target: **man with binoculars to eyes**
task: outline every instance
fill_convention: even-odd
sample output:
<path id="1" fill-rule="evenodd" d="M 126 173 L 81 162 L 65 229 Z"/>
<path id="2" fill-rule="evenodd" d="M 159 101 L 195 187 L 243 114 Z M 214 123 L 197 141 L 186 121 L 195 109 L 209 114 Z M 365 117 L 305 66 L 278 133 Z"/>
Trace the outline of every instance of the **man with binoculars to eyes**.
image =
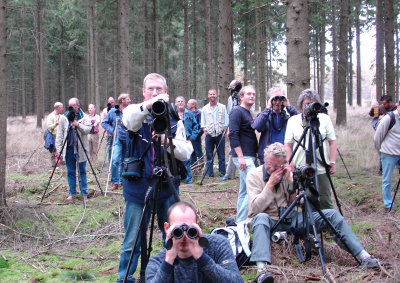
<path id="1" fill-rule="evenodd" d="M 163 223 L 167 234 L 166 248 L 151 258 L 146 269 L 146 282 L 186 282 L 243 282 L 234 257 L 231 247 L 226 238 L 219 235 L 214 235 L 204 234 L 198 224 L 197 216 L 195 210 L 192 205 L 184 202 L 176 202 L 169 208 L 167 216 L 168 222 Z"/>

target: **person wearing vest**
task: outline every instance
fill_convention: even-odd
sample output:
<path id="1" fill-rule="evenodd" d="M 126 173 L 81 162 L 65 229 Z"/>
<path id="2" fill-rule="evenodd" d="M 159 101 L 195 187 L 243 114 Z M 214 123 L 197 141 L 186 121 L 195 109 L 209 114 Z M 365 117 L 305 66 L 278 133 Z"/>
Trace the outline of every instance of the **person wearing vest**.
<path id="1" fill-rule="evenodd" d="M 391 187 L 392 177 L 393 171 L 400 160 L 400 100 L 397 105 L 397 109 L 392 112 L 394 117 L 395 121 L 394 125 L 390 128 L 391 118 L 389 114 L 386 115 L 381 119 L 374 136 L 375 147 L 380 153 L 381 160 L 382 164 L 382 188 L 383 200 L 385 208 L 386 213 L 392 213 L 394 212 L 393 208 L 390 212 L 390 207 L 393 200 L 391 192 Z"/>
<path id="2" fill-rule="evenodd" d="M 253 243 L 250 261 L 256 263 L 258 270 L 256 280 L 257 283 L 273 282 L 272 275 L 266 272 L 265 264 L 271 264 L 271 249 L 270 245 L 271 231 L 280 218 L 279 207 L 288 207 L 297 195 L 289 193 L 293 191 L 293 179 L 290 166 L 287 161 L 287 154 L 283 144 L 277 142 L 268 146 L 263 153 L 265 164 L 253 169 L 248 173 L 247 184 L 247 190 L 249 201 L 249 208 L 248 215 L 251 219 L 251 228 L 253 236 Z M 323 209 L 322 212 L 341 236 L 349 248 L 349 252 L 356 257 L 360 264 L 359 268 L 375 268 L 381 265 L 388 265 L 386 261 L 375 258 L 366 251 L 344 218 L 337 210 L 331 209 Z M 275 231 L 283 231 L 290 232 L 293 227 L 303 227 L 303 216 L 302 212 L 297 212 L 295 208 L 287 217 L 288 221 L 282 221 Z M 313 210 L 312 215 L 306 215 L 313 218 L 318 231 L 325 229 L 328 225 L 319 214 L 317 211 Z M 345 250 L 345 246 L 338 237 L 333 237 L 337 244 Z"/>
<path id="3" fill-rule="evenodd" d="M 205 140 L 206 152 L 207 160 L 208 172 L 206 172 L 206 177 L 214 177 L 213 160 L 212 160 L 214 148 L 216 148 L 217 153 L 218 157 L 218 164 L 221 180 L 225 175 L 226 171 L 225 166 L 225 139 L 224 134 L 226 129 L 228 125 L 228 117 L 225 105 L 217 102 L 218 95 L 215 89 L 210 89 L 208 92 L 209 103 L 202 108 L 201 123 L 201 127 L 205 135 Z M 217 147 L 219 143 L 219 147 Z"/>
<path id="4" fill-rule="evenodd" d="M 162 100 L 167 103 L 169 99 L 165 77 L 155 73 L 150 73 L 144 79 L 142 92 L 144 99 L 143 103 L 129 105 L 124 111 L 122 122 L 130 133 L 127 139 L 127 146 L 126 157 L 141 158 L 144 164 L 142 171 L 142 177 L 137 180 L 128 180 L 122 177 L 123 189 L 123 194 L 126 204 L 125 208 L 124 225 L 125 234 L 121 250 L 118 272 L 119 277 L 117 282 L 122 282 L 124 278 L 136 235 L 138 230 L 146 193 L 153 175 L 153 170 L 157 163 L 158 158 L 162 158 L 162 163 L 166 163 L 170 161 L 164 162 L 164 153 L 157 157 L 157 140 L 153 141 L 155 136 L 151 126 L 152 119 L 150 112 L 152 106 L 155 101 Z M 171 119 L 171 130 L 173 137 L 174 154 L 177 162 L 178 168 L 182 168 L 179 161 L 188 160 L 193 150 L 191 143 L 186 138 L 185 129 L 181 120 L 175 121 Z M 162 182 L 162 187 L 158 194 L 156 207 L 159 227 L 165 241 L 165 234 L 163 223 L 167 221 L 167 212 L 169 208 L 175 201 L 174 195 L 166 184 Z M 141 236 L 133 252 L 132 263 L 128 272 L 128 282 L 136 282 L 136 280 L 132 277 L 137 267 L 141 244 Z M 177 192 L 179 192 L 180 179 L 176 178 L 172 181 Z M 151 210 L 148 210 L 146 215 L 144 216 L 146 220 L 145 227 L 149 224 Z M 164 144 L 163 140 L 166 136 L 162 134 L 162 144 Z M 170 152 L 171 148 L 168 146 L 167 151 Z"/>

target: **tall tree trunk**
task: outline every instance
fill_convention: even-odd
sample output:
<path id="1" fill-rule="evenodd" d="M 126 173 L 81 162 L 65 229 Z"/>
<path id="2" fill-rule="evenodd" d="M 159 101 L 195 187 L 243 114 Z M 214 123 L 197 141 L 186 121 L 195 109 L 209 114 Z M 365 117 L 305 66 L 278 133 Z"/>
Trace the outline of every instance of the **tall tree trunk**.
<path id="1" fill-rule="evenodd" d="M 346 125 L 347 120 L 346 115 L 346 74 L 348 74 L 348 68 L 347 64 L 348 60 L 348 28 L 349 6 L 349 0 L 341 0 L 340 25 L 339 50 L 338 76 L 338 85 L 337 108 L 337 114 L 336 125 Z"/>
<path id="2" fill-rule="evenodd" d="M 22 59 L 21 66 L 21 109 L 22 119 L 26 120 L 26 98 L 25 77 L 25 6 L 24 2 L 22 2 L 21 13 L 21 61 Z"/>
<path id="3" fill-rule="evenodd" d="M 3 218 L 5 209 L 7 205 L 6 200 L 6 165 L 7 155 L 6 151 L 7 121 L 7 60 L 6 56 L 7 48 L 7 19 L 6 12 L 7 0 L 0 0 L 0 144 L 2 145 L 0 148 L 0 210 L 0 218 Z"/>
<path id="4" fill-rule="evenodd" d="M 219 31 L 219 45 L 218 49 L 219 53 L 218 60 L 219 69 L 218 84 L 220 92 L 219 100 L 225 104 L 228 98 L 228 93 L 225 89 L 233 78 L 234 76 L 234 67 L 232 63 L 233 53 L 232 23 L 232 15 L 231 0 L 219 0 L 219 23 L 218 27 Z"/>
<path id="5" fill-rule="evenodd" d="M 149 33 L 150 33 L 149 29 L 148 10 L 148 1 L 143 1 L 144 7 L 144 20 L 143 18 L 144 24 L 144 33 L 145 31 L 144 38 L 144 44 L 145 48 L 144 53 L 144 65 L 145 63 L 144 70 L 146 75 L 150 73 L 151 66 L 150 61 L 150 42 Z"/>
<path id="6" fill-rule="evenodd" d="M 384 93 L 384 89 L 383 85 L 384 85 L 383 79 L 384 75 L 384 25 L 383 4 L 384 0 L 376 0 L 376 98 L 379 102 Z"/>
<path id="7" fill-rule="evenodd" d="M 192 28 L 193 42 L 193 53 L 192 68 L 193 68 L 192 75 L 193 79 L 192 88 L 192 92 L 193 90 L 192 96 L 193 98 L 197 98 L 197 22 L 196 18 L 197 20 L 196 14 L 197 16 L 196 0 L 192 0 L 192 14 L 193 24 Z"/>
<path id="8" fill-rule="evenodd" d="M 326 19 L 325 10 L 321 15 L 322 18 L 321 33 L 319 40 L 320 40 L 320 53 L 319 51 L 320 57 L 320 77 L 319 82 L 320 80 L 319 94 L 322 102 L 323 101 L 325 100 L 325 67 L 326 69 L 325 62 L 326 42 L 326 34 L 325 36 L 326 30 Z"/>
<path id="9" fill-rule="evenodd" d="M 357 72 L 356 80 L 357 90 L 357 104 L 358 106 L 362 106 L 362 97 L 361 90 L 362 92 L 361 85 L 362 81 L 361 66 L 361 52 L 360 31 L 360 21 L 358 16 L 355 17 L 356 38 L 356 56 L 357 60 L 356 64 L 357 64 L 356 68 Z M 360 3 L 361 2 L 357 1 L 356 8 L 356 15 L 360 15 Z"/>
<path id="10" fill-rule="evenodd" d="M 288 97 L 290 101 L 296 101 L 301 91 L 310 87 L 310 73 L 309 50 L 308 14 L 308 7 L 307 0 L 289 0 L 286 2 L 287 18 L 287 81 Z"/>
<path id="11" fill-rule="evenodd" d="M 399 39 L 399 24 L 396 20 L 395 22 L 395 26 L 396 44 L 396 101 L 399 101 L 400 99 L 400 88 L 399 84 L 400 74 L 400 58 Z"/>
<path id="12" fill-rule="evenodd" d="M 60 98 L 60 102 L 65 103 L 66 103 L 65 98 L 65 78 L 64 59 L 64 37 L 65 29 L 62 20 L 59 21 L 60 25 L 61 32 L 60 35 L 61 39 L 60 43 L 60 47 L 59 64 L 60 64 L 59 69 L 59 79 L 60 89 L 59 87 L 60 92 L 59 96 Z"/>
<path id="13" fill-rule="evenodd" d="M 205 80 L 206 88 L 207 92 L 211 87 L 212 81 L 212 74 L 211 70 L 212 66 L 211 67 L 212 62 L 211 41 L 211 0 L 205 0 L 205 50 L 206 48 L 205 57 Z"/>
<path id="14" fill-rule="evenodd" d="M 158 23 L 157 6 L 157 0 L 153 0 L 153 24 L 152 22 L 153 28 L 152 38 L 153 58 L 153 72 L 159 73 L 159 52 L 158 47 L 159 27 Z"/>
<path id="15" fill-rule="evenodd" d="M 353 54 L 352 44 L 353 36 L 351 28 L 351 24 L 349 22 L 348 37 L 349 37 L 348 44 L 348 51 L 349 49 L 348 58 L 349 58 L 348 63 L 348 103 L 351 107 L 353 104 L 353 67 L 352 52 Z"/>
<path id="16" fill-rule="evenodd" d="M 96 107 L 100 112 L 100 100 L 99 71 L 99 65 L 98 54 L 99 50 L 98 46 L 98 29 L 96 24 L 96 20 L 94 20 L 94 42 L 93 46 L 94 50 L 94 66 L 95 64 L 94 71 L 94 77 L 95 81 L 94 86 L 95 87 L 94 92 L 94 102 L 96 106 Z M 97 17 L 97 10 L 96 3 L 95 1 L 94 8 L 94 19 L 98 18 Z"/>
<path id="17" fill-rule="evenodd" d="M 36 40 L 36 105 L 37 125 L 38 129 L 42 127 L 42 120 L 44 116 L 44 97 L 43 74 L 43 54 L 42 41 L 41 18 L 41 0 L 36 0 L 36 7 L 35 14 L 36 20 L 36 28 L 35 32 Z"/>
<path id="18" fill-rule="evenodd" d="M 338 59 L 337 46 L 336 17 L 336 0 L 332 0 L 331 2 L 332 20 L 331 37 L 332 35 L 332 65 L 333 73 L 332 71 L 333 95 L 334 109 L 337 109 L 337 103 L 338 81 Z"/>
<path id="19" fill-rule="evenodd" d="M 73 48 L 73 74 L 74 82 L 73 80 L 74 86 L 74 93 L 73 97 L 78 97 L 78 68 L 77 63 L 78 65 L 77 58 L 78 51 L 75 45 Z M 70 98 L 71 98 L 71 96 L 67 97 Z"/>
<path id="20" fill-rule="evenodd" d="M 87 94 L 89 103 L 94 103 L 95 91 L 95 56 L 94 51 L 95 53 L 94 40 L 94 10 L 95 0 L 88 0 L 87 3 L 87 23 L 89 32 L 88 37 L 88 61 L 89 65 L 88 72 L 88 92 Z"/>
<path id="21" fill-rule="evenodd" d="M 189 85 L 190 81 L 189 60 L 189 36 L 188 15 L 188 1 L 190 0 L 185 0 L 184 3 L 184 40 L 183 61 L 183 95 L 187 97 L 188 95 L 190 98 L 190 92 Z"/>
<path id="22" fill-rule="evenodd" d="M 130 86 L 129 67 L 129 6 L 129 0 L 118 0 L 118 16 L 119 14 L 118 20 L 119 24 L 118 28 L 119 40 L 119 85 L 119 93 L 129 93 Z"/>
<path id="23" fill-rule="evenodd" d="M 393 96 L 395 93 L 395 75 L 394 54 L 394 50 L 395 46 L 394 39 L 394 11 L 393 13 L 394 5 L 393 0 L 384 0 L 384 28 L 385 32 L 384 36 L 385 40 L 386 70 L 386 93 Z"/>
<path id="24" fill-rule="evenodd" d="M 248 75 L 248 63 L 249 51 L 248 53 L 249 43 L 249 17 L 247 12 L 245 15 L 244 13 L 244 42 L 243 61 L 243 71 L 244 75 L 243 82 L 245 86 L 247 84 L 249 80 Z M 244 6 L 246 10 L 248 6 L 249 5 L 248 0 L 246 0 Z"/>
<path id="25" fill-rule="evenodd" d="M 263 36 L 263 30 L 265 30 L 265 25 L 261 19 L 261 15 L 260 0 L 256 0 L 256 6 L 258 7 L 255 12 L 256 14 L 256 48 L 257 60 L 259 89 L 258 92 L 258 96 L 260 99 L 260 105 L 261 109 L 266 109 L 266 93 L 265 70 L 265 53 L 266 55 L 265 46 L 265 36 Z"/>

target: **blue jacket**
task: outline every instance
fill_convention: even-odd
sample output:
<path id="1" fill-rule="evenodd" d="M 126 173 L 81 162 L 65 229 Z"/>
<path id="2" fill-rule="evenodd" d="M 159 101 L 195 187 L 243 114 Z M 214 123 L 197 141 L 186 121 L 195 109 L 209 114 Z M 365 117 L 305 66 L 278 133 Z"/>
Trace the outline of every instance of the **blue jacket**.
<path id="1" fill-rule="evenodd" d="M 199 126 L 199 133 L 197 138 L 201 137 L 203 135 L 203 131 L 202 130 L 200 127 L 201 121 L 201 110 L 197 108 L 196 109 L 194 112 L 192 112 L 196 120 L 196 121 Z"/>
<path id="2" fill-rule="evenodd" d="M 260 161 L 263 162 L 264 160 L 264 150 L 267 146 L 271 144 L 272 136 L 272 112 L 273 112 L 272 108 L 266 108 L 264 111 L 260 112 L 257 116 L 253 121 L 251 125 L 253 129 L 254 129 L 261 133 L 259 141 L 258 156 Z M 299 114 L 297 110 L 294 106 L 288 106 L 284 108 L 283 113 L 281 112 L 284 116 L 283 117 L 284 120 L 282 129 L 285 133 L 286 129 L 287 121 L 291 116 Z"/>
<path id="3" fill-rule="evenodd" d="M 52 153 L 56 151 L 55 145 L 55 141 L 53 136 L 51 132 L 48 130 L 46 130 L 44 134 L 44 142 L 45 140 L 44 148 L 48 150 L 49 150 L 50 153 Z"/>
<path id="4" fill-rule="evenodd" d="M 190 139 L 191 141 L 195 141 L 200 131 L 200 127 L 198 122 L 197 122 L 195 117 L 193 113 L 190 111 L 186 109 L 185 110 L 183 116 L 183 121 L 185 128 L 186 137 Z"/>
<path id="5" fill-rule="evenodd" d="M 117 110 L 114 108 L 112 108 L 107 114 L 106 116 L 101 123 L 102 127 L 110 134 L 112 134 L 113 133 L 114 125 L 116 121 L 116 116 L 117 118 L 115 111 Z M 122 126 L 122 124 L 119 124 L 118 129 L 118 136 L 120 141 L 125 141 L 127 138 L 127 132 Z M 123 113 L 124 112 L 120 111 L 120 115 L 121 121 L 122 122 Z"/>
<path id="6" fill-rule="evenodd" d="M 123 191 L 123 195 L 126 200 L 141 204 L 144 204 L 145 195 L 149 185 L 149 183 L 153 175 L 153 170 L 157 162 L 157 141 L 153 141 L 150 147 L 145 154 L 143 159 L 144 163 L 144 166 L 141 179 L 137 181 L 129 181 L 123 178 L 122 177 Z M 148 142 L 152 141 L 152 128 L 145 120 L 138 132 L 139 136 L 132 138 L 128 136 L 126 140 L 127 145 L 125 155 L 127 157 L 134 157 L 139 158 L 146 149 Z M 161 190 L 158 195 L 158 202 L 162 202 L 168 199 L 172 194 L 167 184 L 166 185 L 163 181 Z M 173 137 L 175 136 L 176 128 L 176 122 L 171 119 L 171 126 Z M 176 181 L 174 184 L 177 191 L 179 186 L 180 181 Z M 178 166 L 179 168 L 180 161 L 176 160 Z M 162 150 L 162 161 L 164 158 L 164 154 Z"/>

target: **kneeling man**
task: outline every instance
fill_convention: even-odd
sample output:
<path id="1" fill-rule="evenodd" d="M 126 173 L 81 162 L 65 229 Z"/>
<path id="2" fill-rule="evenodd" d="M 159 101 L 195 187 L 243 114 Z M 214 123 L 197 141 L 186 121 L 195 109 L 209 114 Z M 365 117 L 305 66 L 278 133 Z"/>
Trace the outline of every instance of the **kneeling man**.
<path id="1" fill-rule="evenodd" d="M 272 227 L 276 224 L 279 219 L 279 207 L 288 207 L 295 197 L 295 194 L 290 195 L 287 188 L 292 185 L 293 179 L 287 159 L 286 152 L 283 145 L 277 142 L 272 144 L 265 149 L 264 154 L 264 160 L 265 164 L 251 170 L 247 176 L 247 191 L 249 203 L 249 209 L 248 216 L 252 218 L 251 227 L 253 235 L 253 242 L 252 253 L 250 261 L 256 262 L 258 270 L 257 275 L 257 282 L 274 282 L 271 274 L 265 272 L 265 263 L 271 264 L 271 259 L 270 240 Z M 383 263 L 366 252 L 346 221 L 337 210 L 331 209 L 324 209 L 322 211 L 330 222 L 340 234 L 348 246 L 352 255 L 356 257 L 361 264 L 360 267 L 374 268 Z M 315 210 L 312 214 L 317 230 L 320 231 L 328 226 L 326 223 Z M 295 225 L 297 216 L 298 226 L 302 227 L 302 213 L 293 211 L 291 224 Z M 276 231 L 290 231 L 290 224 L 284 224 L 281 222 Z M 340 239 L 334 238 L 338 245 L 344 248 L 344 246 Z"/>
<path id="2" fill-rule="evenodd" d="M 198 224 L 198 220 L 195 210 L 192 205 L 184 202 L 176 202 L 169 208 L 167 216 L 168 222 L 163 223 L 167 235 L 167 239 L 171 239 L 173 229 L 179 226 L 184 227 L 181 239 L 172 238 L 172 247 L 168 250 L 164 249 L 150 259 L 146 269 L 146 282 L 216 282 L 243 282 L 234 257 L 231 246 L 225 238 L 219 235 L 215 235 L 203 234 L 201 229 Z M 193 227 L 197 229 L 198 237 L 193 239 L 188 236 L 187 227 Z M 201 247 L 199 243 L 199 237 L 205 237 L 209 244 L 207 248 Z"/>

